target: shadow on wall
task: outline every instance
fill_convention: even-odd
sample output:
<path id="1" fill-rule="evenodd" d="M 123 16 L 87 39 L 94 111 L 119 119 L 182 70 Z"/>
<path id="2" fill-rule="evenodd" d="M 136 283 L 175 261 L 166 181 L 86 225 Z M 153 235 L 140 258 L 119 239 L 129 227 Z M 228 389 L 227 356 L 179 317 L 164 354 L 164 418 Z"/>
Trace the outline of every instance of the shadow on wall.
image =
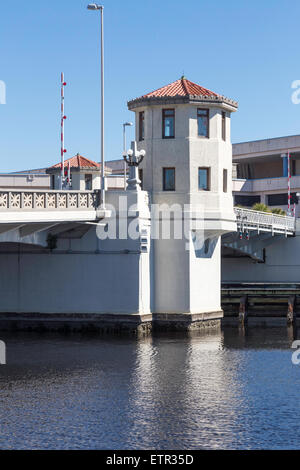
<path id="1" fill-rule="evenodd" d="M 206 239 L 204 234 L 196 231 L 192 235 L 193 246 L 194 248 L 196 258 L 211 258 L 213 255 L 218 241 L 218 237 L 207 237 Z"/>

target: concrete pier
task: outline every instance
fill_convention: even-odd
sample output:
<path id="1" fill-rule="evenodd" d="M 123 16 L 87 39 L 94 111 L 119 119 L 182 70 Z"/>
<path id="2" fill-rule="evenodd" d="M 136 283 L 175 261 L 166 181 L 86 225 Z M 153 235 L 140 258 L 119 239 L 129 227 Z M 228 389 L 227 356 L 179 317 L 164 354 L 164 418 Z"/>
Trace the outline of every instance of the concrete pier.
<path id="1" fill-rule="evenodd" d="M 143 336 L 151 334 L 153 326 L 153 319 L 151 314 L 145 315 L 140 315 L 92 314 L 42 314 L 35 313 L 29 314 L 8 314 L 0 313 L 0 331 L 34 331 L 41 332 L 45 331 L 60 332 L 74 332 L 89 333 L 112 334 L 125 334 Z"/>

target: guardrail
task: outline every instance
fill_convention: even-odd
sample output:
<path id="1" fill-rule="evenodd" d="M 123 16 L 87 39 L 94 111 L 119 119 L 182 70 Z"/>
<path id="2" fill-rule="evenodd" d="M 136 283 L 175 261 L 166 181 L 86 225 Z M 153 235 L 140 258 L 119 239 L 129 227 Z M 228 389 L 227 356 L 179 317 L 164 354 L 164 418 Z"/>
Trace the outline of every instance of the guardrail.
<path id="1" fill-rule="evenodd" d="M 89 210 L 93 209 L 96 210 L 100 204 L 100 191 L 65 191 L 43 190 L 32 191 L 30 190 L 17 191 L 13 190 L 0 190 L 0 211 L 10 210 L 14 211 L 23 210 L 39 210 Z"/>
<path id="2" fill-rule="evenodd" d="M 247 230 L 269 231 L 273 233 L 279 233 L 294 234 L 295 230 L 295 218 L 293 217 L 279 215 L 270 213 L 235 207 L 234 211 L 236 215 L 237 221 L 238 230 L 244 231 Z"/>

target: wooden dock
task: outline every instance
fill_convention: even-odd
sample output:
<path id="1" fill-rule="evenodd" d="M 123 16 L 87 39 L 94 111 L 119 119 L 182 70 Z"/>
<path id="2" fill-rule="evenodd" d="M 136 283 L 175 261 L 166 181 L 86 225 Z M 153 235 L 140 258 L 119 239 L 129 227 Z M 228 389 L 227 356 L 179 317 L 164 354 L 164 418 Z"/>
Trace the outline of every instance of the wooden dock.
<path id="1" fill-rule="evenodd" d="M 222 300 L 222 308 L 224 312 L 224 324 L 239 324 L 243 327 L 249 323 L 266 326 L 271 325 L 296 325 L 300 318 L 300 283 L 293 284 L 289 283 L 224 283 L 221 290 Z"/>

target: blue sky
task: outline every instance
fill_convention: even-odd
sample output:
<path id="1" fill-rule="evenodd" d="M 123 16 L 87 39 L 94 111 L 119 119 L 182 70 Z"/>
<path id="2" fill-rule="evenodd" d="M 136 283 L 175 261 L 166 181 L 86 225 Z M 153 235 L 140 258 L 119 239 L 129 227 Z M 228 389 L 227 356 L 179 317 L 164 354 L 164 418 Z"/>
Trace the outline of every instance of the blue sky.
<path id="1" fill-rule="evenodd" d="M 295 0 L 226 0 L 185 0 L 104 0 L 105 12 L 106 92 L 106 159 L 120 158 L 122 151 L 122 122 L 134 119 L 126 106 L 128 100 L 178 79 L 184 73 L 187 78 L 224 95 L 239 101 L 239 110 L 232 118 L 232 141 L 237 142 L 300 133 L 300 106 L 291 102 L 291 83 L 300 78 L 299 30 L 300 2 Z M 100 148 L 99 75 L 99 18 L 97 14 L 86 10 L 87 0 L 16 0 L 0 4 L 0 80 L 5 81 L 7 88 L 7 105 L 0 105 L 0 172 L 42 167 L 58 162 L 60 157 L 60 72 L 64 71 L 68 85 L 66 89 L 66 138 L 67 158 L 78 152 L 94 160 L 99 159 Z M 129 131 L 128 140 L 134 135 Z"/>

